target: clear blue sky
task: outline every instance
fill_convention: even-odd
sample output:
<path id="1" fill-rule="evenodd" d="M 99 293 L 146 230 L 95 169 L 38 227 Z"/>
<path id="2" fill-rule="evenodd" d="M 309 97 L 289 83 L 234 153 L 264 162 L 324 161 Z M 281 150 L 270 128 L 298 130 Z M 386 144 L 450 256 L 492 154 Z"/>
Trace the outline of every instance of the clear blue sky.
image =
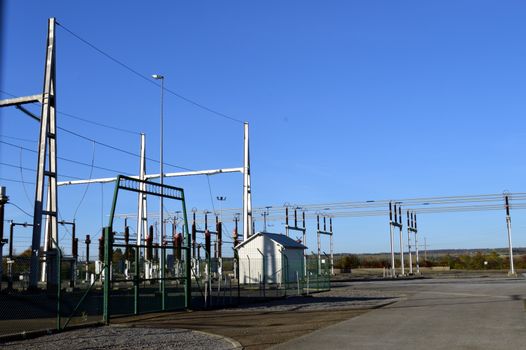
<path id="1" fill-rule="evenodd" d="M 428 196 L 525 191 L 526 166 L 522 159 L 526 143 L 524 124 L 526 109 L 526 4 L 521 1 L 191 1 L 132 2 L 128 1 L 34 1 L 6 1 L 1 79 L 3 90 L 17 95 L 34 94 L 41 90 L 47 18 L 52 16 L 69 29 L 144 74 L 165 74 L 167 87 L 216 110 L 250 122 L 254 206 Z M 148 156 L 158 158 L 158 134 L 159 90 L 85 46 L 59 27 L 57 31 L 57 89 L 59 110 L 96 121 L 147 133 Z M 242 125 L 212 115 L 168 94 L 165 101 L 166 161 L 194 169 L 240 166 L 242 159 Z M 504 213 L 445 214 L 422 217 L 419 225 L 433 248 L 495 247 L 506 246 Z M 388 251 L 387 217 L 335 221 L 337 251 Z M 138 153 L 139 136 L 111 131 L 59 115 L 58 125 Z M 4 136 L 37 140 L 37 124 L 13 109 L 1 110 L 1 140 L 33 148 L 36 144 Z M 99 230 L 101 213 L 101 185 L 91 186 L 76 218 L 83 227 L 79 235 Z M 241 174 L 210 178 L 213 196 L 228 196 L 224 207 L 241 207 Z M 138 159 L 96 146 L 94 164 L 132 173 L 137 172 Z M 186 189 L 190 207 L 211 208 L 206 177 L 169 181 Z M 92 163 L 92 144 L 61 132 L 58 155 Z M 65 220 L 72 218 L 85 188 L 60 189 L 60 210 Z M 1 161 L 34 169 L 35 155 L 0 144 Z M 515 245 L 526 246 L 526 222 L 523 211 L 513 215 Z M 12 201 L 30 212 L 31 207 L 20 184 L 5 181 Z M 91 169 L 60 162 L 60 173 L 89 178 Z M 20 169 L 0 166 L 1 178 L 21 179 Z M 104 185 L 104 211 L 108 210 L 112 188 Z M 29 219 L 10 206 L 7 218 Z M 111 176 L 108 172 L 94 169 L 92 177 Z M 24 180 L 34 182 L 34 173 L 23 171 Z M 32 185 L 26 185 L 30 200 L 33 196 Z M 153 172 L 158 165 L 149 162 L 148 169 Z"/>

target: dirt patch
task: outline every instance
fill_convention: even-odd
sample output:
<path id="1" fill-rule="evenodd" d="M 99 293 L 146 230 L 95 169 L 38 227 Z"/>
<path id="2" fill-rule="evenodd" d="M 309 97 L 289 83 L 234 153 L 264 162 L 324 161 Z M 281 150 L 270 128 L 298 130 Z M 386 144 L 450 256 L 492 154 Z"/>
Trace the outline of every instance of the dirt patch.
<path id="1" fill-rule="evenodd" d="M 262 303 L 246 304 L 236 308 L 219 310 L 152 314 L 113 320 L 112 324 L 119 323 L 125 325 L 133 325 L 139 327 L 174 328 L 198 330 L 228 337 L 237 341 L 248 350 L 264 349 L 295 338 L 311 332 L 360 315 L 372 309 L 395 302 L 400 298 L 400 294 L 383 291 L 362 290 L 352 283 L 334 283 L 330 291 L 314 294 L 310 296 L 295 296 Z"/>
<path id="2" fill-rule="evenodd" d="M 349 309 L 347 310 L 315 311 L 266 311 L 252 312 L 242 311 L 238 312 L 230 311 L 203 311 L 150 315 L 140 318 L 131 318 L 119 320 L 121 324 L 132 324 L 138 327 L 171 328 L 182 328 L 202 331 L 224 336 L 237 340 L 246 349 L 251 350 L 264 349 L 314 331 L 362 314 L 368 311 L 363 309 Z"/>

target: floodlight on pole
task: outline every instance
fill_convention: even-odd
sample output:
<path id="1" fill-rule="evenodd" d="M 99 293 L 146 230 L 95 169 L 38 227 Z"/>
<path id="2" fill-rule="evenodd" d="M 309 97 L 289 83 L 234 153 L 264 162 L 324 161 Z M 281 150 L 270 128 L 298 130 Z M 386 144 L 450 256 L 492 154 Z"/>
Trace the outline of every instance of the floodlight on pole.
<path id="1" fill-rule="evenodd" d="M 153 79 L 160 80 L 160 118 L 160 180 L 161 190 L 164 183 L 163 152 L 163 108 L 164 86 L 164 75 L 155 74 L 151 76 Z M 164 208 L 163 197 L 161 194 L 160 199 L 160 218 L 159 222 L 160 226 L 159 235 L 159 246 L 162 247 L 165 235 L 164 228 L 164 214 L 163 212 Z M 162 281 L 161 286 L 161 291 L 164 295 L 164 262 L 164 254 L 160 254 L 161 276 Z M 162 304 L 162 309 L 164 310 L 164 296 L 163 298 Z"/>

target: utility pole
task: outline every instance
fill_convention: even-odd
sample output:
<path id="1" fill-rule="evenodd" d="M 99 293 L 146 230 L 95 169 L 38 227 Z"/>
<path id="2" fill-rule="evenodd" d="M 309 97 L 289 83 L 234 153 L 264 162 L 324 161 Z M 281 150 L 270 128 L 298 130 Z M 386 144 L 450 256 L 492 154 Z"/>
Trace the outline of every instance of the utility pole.
<path id="1" fill-rule="evenodd" d="M 389 216 L 390 236 L 390 243 L 391 263 L 391 277 L 394 278 L 395 276 L 395 268 L 394 247 L 394 226 L 392 206 L 392 202 L 389 202 Z M 395 220 L 396 218 L 396 206 L 395 208 Z"/>
<path id="2" fill-rule="evenodd" d="M 164 85 L 164 76 L 157 74 L 152 75 L 152 79 L 153 78 L 161 81 L 160 88 L 161 88 L 160 95 L 160 179 L 161 191 L 163 191 L 159 197 L 160 225 L 160 233 L 158 239 L 159 249 L 163 250 L 162 249 L 165 237 L 164 204 L 163 206 L 164 194 L 163 186 L 164 184 L 164 166 L 163 153 L 164 139 L 163 141 L 164 134 L 163 107 Z M 162 251 L 159 258 L 160 260 L 160 291 L 162 295 L 162 303 L 161 309 L 164 310 L 165 308 L 165 279 L 164 281 L 165 273 L 165 256 L 164 251 Z"/>
<path id="3" fill-rule="evenodd" d="M 138 204 L 137 227 L 137 234 L 136 247 L 138 256 L 140 256 L 141 247 L 144 243 L 144 239 L 148 232 L 147 207 L 147 196 L 145 192 L 146 190 L 146 185 L 142 181 L 139 186 L 140 191 L 138 194 Z M 141 132 L 140 137 L 140 157 L 139 180 L 145 180 L 146 171 L 145 134 Z"/>
<path id="4" fill-rule="evenodd" d="M 403 226 L 402 222 L 401 205 L 399 205 L 398 210 L 398 225 L 399 231 L 400 251 L 401 271 L 401 275 L 404 276 L 405 274 L 404 259 L 403 240 Z"/>
<path id="5" fill-rule="evenodd" d="M 418 237 L 417 218 L 415 213 L 412 212 L 411 215 L 411 219 L 412 225 L 415 235 L 415 245 L 416 265 L 416 273 L 419 274 L 420 274 L 419 258 L 419 254 Z"/>
<path id="6" fill-rule="evenodd" d="M 238 225 L 240 213 L 236 213 L 234 216 L 234 220 L 235 226 L 232 235 L 233 240 L 234 248 L 239 244 L 238 231 Z"/>
<path id="7" fill-rule="evenodd" d="M 394 202 L 394 210 L 391 202 L 389 202 L 390 227 L 390 234 L 391 256 L 391 274 L 393 279 L 396 275 L 395 272 L 394 249 L 394 227 L 399 227 L 400 245 L 401 274 L 404 275 L 405 273 L 404 263 L 403 244 L 403 228 L 401 210 L 400 204 L 397 211 L 397 206 L 398 202 Z M 393 218 L 393 213 L 394 215 L 394 221 Z"/>
<path id="8" fill-rule="evenodd" d="M 427 241 L 425 235 L 424 237 L 424 250 L 425 248 L 424 263 L 428 262 L 427 261 Z"/>
<path id="9" fill-rule="evenodd" d="M 412 253 L 411 252 L 411 234 L 412 228 L 410 218 L 410 214 L 409 210 L 406 211 L 407 217 L 407 230 L 408 244 L 409 264 L 409 274 L 412 275 L 413 273 Z"/>
<path id="10" fill-rule="evenodd" d="M 226 196 L 217 196 L 216 198 L 220 203 L 220 219 L 221 223 L 223 221 L 222 219 L 222 215 L 223 201 L 224 203 L 227 199 L 227 197 Z"/>
<path id="11" fill-rule="evenodd" d="M 45 238 L 44 251 L 58 248 L 57 197 L 57 143 L 56 124 L 55 57 L 55 28 L 56 22 L 55 18 L 49 18 L 44 71 L 44 80 L 42 92 L 36 95 L 12 98 L 0 101 L 0 107 L 16 106 L 16 108 L 40 122 L 39 140 L 38 145 L 33 220 L 33 229 L 31 250 L 29 288 L 33 289 L 38 288 L 39 275 L 41 258 L 40 247 L 41 249 L 42 217 L 46 216 Z M 39 118 L 21 105 L 36 102 L 41 103 L 41 114 Z M 56 284 L 57 274 L 48 271 L 49 265 L 42 268 L 44 275 L 48 272 L 51 278 L 49 287 Z M 45 196 L 46 188 L 46 178 L 48 182 L 47 196 Z M 44 200 L 46 200 L 46 207 L 44 208 Z M 49 256 L 56 255 L 50 252 Z"/>
<path id="12" fill-rule="evenodd" d="M 269 210 L 271 207 L 272 206 L 267 206 L 265 211 L 261 214 L 263 216 L 264 222 L 264 227 L 263 231 L 266 232 L 267 232 L 267 217 L 269 214 Z"/>
<path id="13" fill-rule="evenodd" d="M 4 208 L 6 203 L 8 202 L 9 198 L 6 194 L 6 187 L 1 186 L 3 187 L 0 187 L 0 291 L 1 289 L 1 277 L 3 274 L 3 247 L 7 242 L 8 241 L 4 239 Z"/>
<path id="14" fill-rule="evenodd" d="M 508 239 L 509 249 L 510 269 L 508 273 L 509 276 L 513 276 L 517 275 L 515 273 L 513 257 L 513 251 L 511 233 L 511 221 L 509 199 L 509 197 L 506 193 L 505 198 L 506 219 L 507 229 Z"/>
<path id="15" fill-rule="evenodd" d="M 29 287 L 33 289 L 38 287 L 42 225 L 42 215 L 47 216 L 47 228 L 46 241 L 50 242 L 49 246 L 55 249 L 58 243 L 57 202 L 57 171 L 56 118 L 55 63 L 55 18 L 49 18 L 48 23 L 48 29 L 43 90 L 41 94 L 0 101 L 0 107 L 5 107 L 15 105 L 22 111 L 29 112 L 19 105 L 28 103 L 41 102 L 40 127 L 38 149 L 35 193 L 33 223 L 32 245 L 31 250 Z M 43 208 L 46 177 L 48 179 L 47 204 L 45 210 Z M 52 284 L 56 282 L 56 274 L 50 274 L 53 279 Z M 47 251 L 49 245 L 45 245 L 43 250 Z"/>
<path id="16" fill-rule="evenodd" d="M 261 215 L 263 216 L 264 224 L 263 232 L 267 232 L 267 223 L 266 219 L 268 214 L 267 212 L 263 212 Z"/>
<path id="17" fill-rule="evenodd" d="M 253 227 L 252 212 L 251 187 L 250 165 L 249 144 L 249 125 L 246 121 L 244 124 L 244 155 L 243 176 L 244 174 L 243 183 L 243 241 L 247 240 L 253 233 L 254 229 Z"/>

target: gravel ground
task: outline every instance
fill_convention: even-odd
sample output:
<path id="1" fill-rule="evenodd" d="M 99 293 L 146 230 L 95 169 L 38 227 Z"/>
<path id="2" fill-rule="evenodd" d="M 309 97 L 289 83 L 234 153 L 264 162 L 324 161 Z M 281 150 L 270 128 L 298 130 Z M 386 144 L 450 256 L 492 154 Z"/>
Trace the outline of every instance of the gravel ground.
<path id="1" fill-rule="evenodd" d="M 210 334 L 188 330 L 174 328 L 168 329 L 164 328 L 113 327 L 105 327 L 82 329 L 55 334 L 38 338 L 4 344 L 1 348 L 17 350 L 51 350 L 58 349 L 63 350 L 67 349 L 84 350 L 104 349 L 133 350 L 160 348 L 164 350 L 188 348 L 187 349 L 211 350 L 234 349 L 234 345 L 222 337 Z"/>
<path id="2" fill-rule="evenodd" d="M 384 291 L 377 291 L 369 289 L 360 289 L 358 284 L 346 282 L 333 283 L 330 291 L 312 294 L 311 296 L 293 296 L 286 298 L 263 303 L 251 304 L 241 306 L 237 308 L 225 309 L 220 311 L 232 311 L 237 312 L 244 311 L 248 312 L 267 311 L 315 311 L 330 310 L 359 309 L 372 308 L 391 303 L 400 299 L 404 294 Z"/>

